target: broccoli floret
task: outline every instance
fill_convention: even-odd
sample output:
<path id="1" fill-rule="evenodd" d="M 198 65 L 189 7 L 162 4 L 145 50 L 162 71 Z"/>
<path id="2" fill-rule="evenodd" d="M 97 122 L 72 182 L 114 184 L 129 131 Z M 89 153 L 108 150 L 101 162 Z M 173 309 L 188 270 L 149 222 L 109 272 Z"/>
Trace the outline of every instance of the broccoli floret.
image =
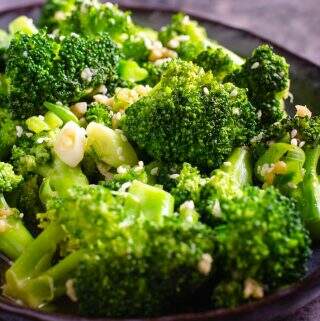
<path id="1" fill-rule="evenodd" d="M 87 179 L 82 172 L 79 166 L 73 167 L 73 168 L 64 163 L 53 150 L 53 146 L 56 135 L 53 131 L 30 135 L 24 135 L 18 139 L 12 150 L 11 162 L 17 172 L 27 178 L 30 175 L 38 175 L 43 178 L 40 190 L 40 196 L 43 201 L 52 193 L 53 194 L 64 195 L 70 187 L 87 185 Z"/>
<path id="2" fill-rule="evenodd" d="M 65 283 L 71 286 L 78 301 L 81 314 L 93 316 L 122 316 L 155 315 L 179 309 L 181 303 L 205 282 L 209 279 L 211 273 L 213 242 L 212 231 L 200 223 L 194 222 L 190 223 L 173 215 L 172 196 L 160 189 L 135 181 L 130 188 L 127 195 L 119 194 L 115 195 L 102 186 L 91 186 L 69 190 L 69 194 L 59 200 L 51 202 L 51 209 L 54 213 L 55 220 L 32 244 L 29 248 L 6 273 L 5 293 L 22 300 L 30 306 L 37 307 L 66 292 Z M 47 265 L 61 240 L 67 238 L 69 244 L 68 248 L 71 253 L 54 266 L 48 269 Z M 36 273 L 31 267 L 41 260 L 44 254 L 47 259 Z M 42 284 L 41 291 L 32 291 Z M 19 281 L 19 289 L 14 285 Z"/>
<path id="3" fill-rule="evenodd" d="M 59 101 L 67 105 L 93 93 L 95 89 L 104 84 L 111 93 L 118 81 L 117 68 L 119 57 L 119 52 L 116 46 L 106 34 L 96 39 L 92 39 L 72 35 L 57 39 L 53 39 L 43 31 L 31 36 L 19 35 L 12 40 L 8 52 L 8 60 L 6 72 L 9 82 L 9 106 L 15 115 L 23 118 L 41 113 L 45 101 L 54 102 Z"/>
<path id="4" fill-rule="evenodd" d="M 91 103 L 88 107 L 88 109 L 85 115 L 85 120 L 86 118 L 87 123 L 94 122 L 102 124 L 108 127 L 112 127 L 112 122 L 113 112 L 110 110 L 104 105 L 100 103 L 94 102 L 95 103 Z"/>
<path id="5" fill-rule="evenodd" d="M 0 145 L 0 160 L 2 160 L 6 158 L 9 154 L 11 148 L 14 144 L 16 140 L 17 136 L 17 131 L 16 126 L 19 124 L 14 120 L 13 119 L 12 114 L 8 109 L 2 108 L 0 106 L 0 138 L 1 136 Z"/>
<path id="6" fill-rule="evenodd" d="M 248 96 L 251 102 L 255 107 L 260 116 L 261 122 L 260 120 L 261 127 L 265 127 L 279 120 L 285 116 L 285 113 L 283 101 L 287 96 L 289 88 L 289 66 L 284 57 L 277 55 L 269 45 L 261 45 L 253 51 L 252 55 L 245 62 L 241 67 L 228 77 L 225 79 L 234 83 L 239 87 L 248 89 Z"/>
<path id="7" fill-rule="evenodd" d="M 124 185 L 122 184 L 127 184 L 134 181 L 135 180 L 137 180 L 144 183 L 148 183 L 148 175 L 145 170 L 143 166 L 128 167 L 124 166 L 120 166 L 117 170 L 117 173 L 113 175 L 111 179 L 101 182 L 101 184 L 111 190 L 117 191 Z"/>
<path id="8" fill-rule="evenodd" d="M 162 28 L 159 34 L 159 38 L 162 43 L 166 46 L 170 48 L 175 49 L 178 53 L 180 58 L 186 60 L 193 60 L 198 54 L 204 50 L 206 46 L 207 36 L 205 29 L 199 25 L 196 21 L 190 19 L 189 16 L 185 15 L 182 12 L 172 16 L 171 22 L 166 26 Z"/>
<path id="9" fill-rule="evenodd" d="M 215 79 L 222 81 L 226 75 L 230 74 L 240 67 L 234 61 L 223 48 L 217 47 L 215 48 L 209 48 L 206 50 L 201 52 L 196 58 L 194 62 L 201 67 L 206 71 L 211 71 Z"/>
<path id="10" fill-rule="evenodd" d="M 256 176 L 265 186 L 272 185 L 277 187 L 283 193 L 290 196 L 296 200 L 300 209 L 302 217 L 311 235 L 313 241 L 318 241 L 320 238 L 320 206 L 319 202 L 320 196 L 320 184 L 318 176 L 318 166 L 320 154 L 319 143 L 319 117 L 311 117 L 311 113 L 309 117 L 303 117 L 297 116 L 293 118 L 288 117 L 280 122 L 273 125 L 263 138 L 264 140 L 258 146 L 263 145 L 259 150 L 260 156 L 255 165 Z M 274 143 L 269 145 L 263 143 L 265 139 L 272 139 Z M 303 111 L 310 112 L 303 106 L 297 106 L 298 112 L 302 107 Z"/>
<path id="11" fill-rule="evenodd" d="M 47 28 L 49 32 L 51 32 L 59 28 L 60 24 L 63 24 L 66 19 L 70 16 L 73 10 L 77 7 L 75 6 L 76 0 L 47 0 L 41 9 L 41 12 L 38 24 L 40 28 Z"/>
<path id="12" fill-rule="evenodd" d="M 151 90 L 149 94 L 130 106 L 122 119 L 121 126 L 128 138 L 133 141 L 142 149 L 157 160 L 178 163 L 186 162 L 201 168 L 214 168 L 219 166 L 231 152 L 234 146 L 245 144 L 255 131 L 255 116 L 254 109 L 246 98 L 246 94 L 244 90 L 235 87 L 231 84 L 222 85 L 214 81 L 211 73 L 205 73 L 202 69 L 191 63 L 178 60 L 170 63 L 159 84 Z"/>
<path id="13" fill-rule="evenodd" d="M 147 48 L 145 39 L 137 35 L 130 35 L 128 39 L 124 41 L 122 48 L 123 53 L 126 59 L 131 59 L 139 63 L 142 62 L 148 61 L 148 58 L 150 54 L 150 49 Z"/>
<path id="14" fill-rule="evenodd" d="M 164 62 L 160 64 L 156 64 L 151 62 L 145 62 L 147 63 L 143 63 L 142 66 L 148 73 L 148 77 L 141 81 L 142 84 L 145 84 L 150 86 L 153 87 L 157 84 L 158 84 L 160 80 L 168 65 L 168 62 Z"/>
<path id="15" fill-rule="evenodd" d="M 8 163 L 0 162 L 0 251 L 5 255 L 11 259 L 16 259 L 30 243 L 32 241 L 32 237 L 23 224 L 21 218 L 22 217 L 18 210 L 9 207 L 4 196 L 4 193 L 10 192 L 16 188 L 22 181 L 23 177 L 14 173 L 12 165 Z"/>
<path id="16" fill-rule="evenodd" d="M 150 174 L 150 175 L 154 177 L 156 184 L 162 185 L 165 190 L 171 193 L 175 200 L 175 206 L 177 210 L 184 202 L 190 201 L 197 202 L 199 197 L 200 187 L 205 183 L 205 179 L 201 177 L 199 170 L 188 163 L 178 164 L 170 164 L 155 163 L 148 165 Z"/>
<path id="17" fill-rule="evenodd" d="M 206 180 L 204 185 L 200 187 L 198 198 L 194 200 L 196 204 L 196 210 L 200 213 L 202 221 L 210 226 L 214 226 L 221 222 L 221 211 L 220 200 L 227 199 L 232 199 L 235 197 L 239 197 L 242 195 L 244 187 L 252 184 L 252 169 L 250 152 L 247 148 L 244 147 L 240 148 L 236 148 L 226 162 L 218 169 L 213 172 L 210 178 Z"/>
<path id="18" fill-rule="evenodd" d="M 217 244 L 217 272 L 221 277 L 213 292 L 213 302 L 216 307 L 234 307 L 244 302 L 263 297 L 265 293 L 296 281 L 304 275 L 307 261 L 311 254 L 309 237 L 300 218 L 300 214 L 292 200 L 283 196 L 274 188 L 262 190 L 256 187 L 248 187 L 241 196 L 230 200 L 222 200 L 221 205 L 221 214 L 225 223 L 215 228 L 214 232 Z"/>
<path id="19" fill-rule="evenodd" d="M 108 33 L 112 39 L 118 42 L 123 42 L 123 35 L 129 35 L 135 32 L 135 27 L 131 19 L 130 13 L 122 11 L 118 8 L 118 6 L 109 2 L 105 3 L 101 3 L 95 0 L 91 0 L 87 1 L 77 0 L 70 14 L 68 14 L 66 18 L 59 23 L 58 29 L 61 34 L 69 34 L 74 32 L 80 34 L 94 37 L 102 33 Z"/>

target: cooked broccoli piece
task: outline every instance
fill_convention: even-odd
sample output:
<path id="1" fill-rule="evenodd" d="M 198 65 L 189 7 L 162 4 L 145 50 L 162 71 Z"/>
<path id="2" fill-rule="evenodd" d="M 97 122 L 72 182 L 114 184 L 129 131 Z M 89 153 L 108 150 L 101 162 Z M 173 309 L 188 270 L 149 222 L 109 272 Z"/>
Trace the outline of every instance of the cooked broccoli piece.
<path id="1" fill-rule="evenodd" d="M 147 167 L 149 174 L 154 180 L 154 184 L 162 185 L 165 190 L 171 193 L 175 200 L 175 208 L 178 209 L 184 203 L 189 201 L 196 202 L 198 201 L 200 191 L 200 187 L 205 183 L 205 179 L 201 177 L 199 170 L 188 163 L 178 164 L 172 164 L 166 163 L 166 164 L 154 162 L 148 165 Z"/>
<path id="2" fill-rule="evenodd" d="M 214 229 L 217 249 L 217 272 L 221 278 L 217 283 L 212 296 L 215 307 L 234 307 L 242 303 L 263 297 L 265 293 L 298 280 L 305 274 L 307 261 L 311 254 L 309 237 L 304 227 L 298 211 L 294 203 L 272 187 L 265 190 L 254 187 L 247 187 L 241 196 L 229 200 L 225 199 L 221 202 L 221 215 L 224 223 Z"/>
<path id="3" fill-rule="evenodd" d="M 148 58 L 150 54 L 150 49 L 147 48 L 145 39 L 138 35 L 130 35 L 127 40 L 124 41 L 122 48 L 123 53 L 125 58 L 127 59 L 131 59 L 139 63 L 148 61 Z"/>
<path id="4" fill-rule="evenodd" d="M 29 248 L 6 273 L 5 294 L 22 300 L 30 306 L 37 307 L 67 292 L 66 282 L 69 294 L 73 292 L 79 304 L 81 314 L 91 316 L 122 316 L 155 315 L 179 309 L 181 303 L 210 278 L 211 271 L 213 243 L 212 231 L 200 223 L 194 222 L 190 223 L 173 215 L 172 196 L 160 189 L 134 181 L 127 194 L 113 194 L 106 188 L 99 186 L 91 186 L 70 190 L 67 196 L 51 203 L 51 211 L 55 212 L 55 221 L 33 242 Z M 59 243 L 67 237 L 71 253 L 48 270 L 48 264 Z M 41 260 L 42 264 L 36 272 L 31 268 Z"/>
<path id="5" fill-rule="evenodd" d="M 95 37 L 99 34 L 104 33 L 108 33 L 113 40 L 120 43 L 128 37 L 122 37 L 124 36 L 129 35 L 135 32 L 136 28 L 131 19 L 130 13 L 122 11 L 118 8 L 118 6 L 109 2 L 105 3 L 101 3 L 95 0 L 84 1 L 82 0 L 77 0 L 72 8 L 71 12 L 66 15 L 65 19 L 59 21 L 58 26 L 59 33 L 63 35 L 73 33 Z"/>
<path id="6" fill-rule="evenodd" d="M 179 13 L 172 16 L 171 22 L 166 26 L 162 28 L 159 34 L 159 39 L 164 45 L 177 51 L 181 59 L 188 60 L 193 60 L 201 52 L 206 48 L 207 35 L 205 29 L 199 25 L 196 21 L 190 19 L 189 16 L 183 14 L 183 13 Z"/>
<path id="7" fill-rule="evenodd" d="M 140 166 L 131 167 L 125 166 L 121 166 L 117 168 L 117 173 L 113 175 L 111 179 L 100 182 L 100 184 L 106 187 L 111 190 L 118 191 L 122 186 L 126 186 L 127 185 L 135 180 L 137 180 L 144 183 L 148 183 L 148 175 L 145 170 L 144 167 Z"/>
<path id="8" fill-rule="evenodd" d="M 148 74 L 147 78 L 146 78 L 140 82 L 147 85 L 148 85 L 152 87 L 159 83 L 160 80 L 168 65 L 168 62 L 164 62 L 160 64 L 156 64 L 151 62 L 145 62 L 147 63 L 143 63 L 142 66 L 146 71 L 147 69 Z"/>
<path id="9" fill-rule="evenodd" d="M 86 118 L 87 123 L 94 122 L 102 124 L 108 127 L 112 127 L 112 120 L 113 112 L 110 110 L 104 105 L 100 103 L 94 102 L 95 103 L 91 103 L 88 107 L 88 109 L 85 115 L 85 120 Z"/>
<path id="10" fill-rule="evenodd" d="M 0 160 L 2 160 L 6 159 L 9 154 L 11 148 L 14 144 L 16 140 L 17 136 L 17 131 L 16 126 L 18 126 L 18 122 L 14 120 L 13 119 L 11 111 L 5 108 L 0 107 L 0 138 L 1 136 L 0 145 Z"/>
<path id="11" fill-rule="evenodd" d="M 220 201 L 224 199 L 232 199 L 235 197 L 239 197 L 242 195 L 244 186 L 252 185 L 252 169 L 250 152 L 247 148 L 243 147 L 241 148 L 236 148 L 229 157 L 226 162 L 224 162 L 220 168 L 214 171 L 211 176 L 199 190 L 197 199 L 194 199 L 197 211 L 200 213 L 202 221 L 210 226 L 214 226 L 221 222 L 221 210 Z"/>
<path id="12" fill-rule="evenodd" d="M 118 82 L 117 68 L 119 60 L 119 50 L 106 34 L 94 39 L 72 35 L 57 39 L 53 39 L 43 31 L 31 36 L 19 35 L 13 39 L 8 50 L 8 59 L 6 73 L 9 83 L 9 106 L 16 116 L 22 118 L 38 114 L 43 110 L 43 102 L 48 101 L 54 103 L 59 101 L 67 105 L 93 93 L 95 89 L 104 84 L 111 93 Z"/>
<path id="13" fill-rule="evenodd" d="M 71 167 L 64 163 L 53 150 L 53 146 L 56 135 L 53 131 L 30 135 L 24 135 L 18 139 L 12 150 L 11 162 L 17 172 L 27 178 L 31 175 L 38 175 L 43 178 L 43 179 L 40 189 L 40 197 L 43 202 L 46 203 L 47 199 L 57 194 L 60 196 L 66 194 L 68 189 L 73 186 L 83 186 L 88 184 L 87 179 L 81 170 L 79 166 Z M 32 198 L 28 203 L 30 204 L 33 200 Z M 35 196 L 29 195 L 33 198 Z"/>
<path id="14" fill-rule="evenodd" d="M 55 30 L 59 28 L 60 24 L 63 24 L 66 19 L 72 14 L 72 11 L 76 9 L 76 5 L 77 0 L 47 0 L 41 9 L 40 17 L 38 23 L 40 28 L 47 28 L 49 32 L 53 32 Z"/>
<path id="15" fill-rule="evenodd" d="M 249 99 L 254 106 L 259 114 L 261 113 L 260 121 L 261 127 L 265 127 L 282 119 L 285 115 L 283 99 L 287 98 L 289 87 L 289 66 L 284 57 L 277 55 L 269 45 L 261 45 L 253 51 L 252 55 L 249 57 L 241 67 L 228 77 L 226 77 L 226 81 L 230 81 L 239 87 L 248 89 L 248 95 Z"/>
<path id="16" fill-rule="evenodd" d="M 9 207 L 4 196 L 4 193 L 10 192 L 16 188 L 22 181 L 22 176 L 15 174 L 12 166 L 8 163 L 0 162 L 0 251 L 9 258 L 13 260 L 20 256 L 24 249 L 29 245 L 32 240 L 32 236 L 23 224 L 21 219 L 22 217 L 18 210 Z"/>
<path id="17" fill-rule="evenodd" d="M 218 47 L 210 48 L 201 52 L 196 58 L 193 62 L 201 67 L 206 71 L 211 71 L 215 79 L 221 81 L 229 74 L 230 74 L 239 68 L 239 64 L 236 63 L 225 50 L 224 48 Z"/>
<path id="18" fill-rule="evenodd" d="M 157 160 L 180 163 L 186 162 L 201 168 L 217 168 L 228 157 L 234 147 L 246 143 L 255 131 L 255 111 L 247 99 L 245 90 L 237 88 L 231 84 L 222 85 L 214 81 L 211 73 L 205 73 L 202 69 L 191 63 L 178 60 L 170 63 L 159 84 L 150 91 L 148 95 L 140 99 L 128 108 L 121 122 L 121 126 L 127 137 Z"/>
<path id="19" fill-rule="evenodd" d="M 260 156 L 255 165 L 257 178 L 266 185 L 274 185 L 283 193 L 296 199 L 306 226 L 310 232 L 313 241 L 318 241 L 320 238 L 320 205 L 319 201 L 320 197 L 320 182 L 318 176 L 318 166 L 320 154 L 319 143 L 319 123 L 320 117 L 301 117 L 297 116 L 293 118 L 288 117 L 277 124 L 273 125 L 266 137 L 276 142 L 267 147 L 261 148 Z M 302 106 L 297 106 L 298 110 Z"/>

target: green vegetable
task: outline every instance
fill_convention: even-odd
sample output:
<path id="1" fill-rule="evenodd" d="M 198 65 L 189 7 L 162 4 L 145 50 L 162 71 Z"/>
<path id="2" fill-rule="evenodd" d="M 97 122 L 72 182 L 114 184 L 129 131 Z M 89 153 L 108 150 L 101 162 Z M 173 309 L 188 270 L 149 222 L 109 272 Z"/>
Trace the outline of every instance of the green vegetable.
<path id="1" fill-rule="evenodd" d="M 51 37 L 43 31 L 31 36 L 19 34 L 13 39 L 7 52 L 8 59 L 7 61 L 6 76 L 9 80 L 8 91 L 9 106 L 16 116 L 22 118 L 39 114 L 43 111 L 43 102 L 47 108 L 56 113 L 60 118 L 65 117 L 70 118 L 62 107 L 54 103 L 59 101 L 65 105 L 76 102 L 82 98 L 93 94 L 94 90 L 102 85 L 106 85 L 111 93 L 118 84 L 117 68 L 119 60 L 119 50 L 106 34 L 94 39 L 72 35 L 57 39 Z"/>
<path id="2" fill-rule="evenodd" d="M 125 80 L 126 81 L 133 82 L 137 82 L 142 81 L 148 77 L 148 72 L 146 69 L 139 67 L 139 66 L 135 61 L 131 60 L 125 60 L 127 61 L 122 60 L 119 65 L 119 71 L 121 78 Z"/>
<path id="3" fill-rule="evenodd" d="M 159 84 L 151 90 L 149 94 L 127 108 L 125 115 L 121 122 L 122 129 L 128 138 L 134 142 L 151 156 L 157 160 L 180 163 L 185 162 L 204 168 L 216 168 L 228 157 L 234 147 L 244 144 L 255 133 L 255 111 L 247 99 L 245 91 L 235 87 L 231 84 L 222 85 L 214 81 L 211 73 L 205 73 L 202 69 L 191 63 L 178 60 L 170 63 Z"/>
<path id="4" fill-rule="evenodd" d="M 20 256 L 32 240 L 32 236 L 25 227 L 21 219 L 21 215 L 18 210 L 9 207 L 4 197 L 3 193 L 10 192 L 20 184 L 22 180 L 22 176 L 15 174 L 11 165 L 7 163 L 0 162 L 0 251 L 5 255 L 11 259 L 15 259 Z"/>

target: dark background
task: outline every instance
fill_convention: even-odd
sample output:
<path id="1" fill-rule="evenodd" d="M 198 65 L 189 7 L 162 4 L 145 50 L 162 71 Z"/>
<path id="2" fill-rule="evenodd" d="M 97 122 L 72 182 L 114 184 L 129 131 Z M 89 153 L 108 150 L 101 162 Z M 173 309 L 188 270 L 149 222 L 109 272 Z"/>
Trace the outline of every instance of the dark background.
<path id="1" fill-rule="evenodd" d="M 122 0 L 122 4 L 142 4 L 150 6 L 154 4 L 172 7 L 192 13 L 205 12 L 207 16 L 234 26 L 243 28 L 254 32 L 265 37 L 298 54 L 320 65 L 320 0 L 211 0 Z M 285 320 L 286 321 L 316 321 L 320 320 L 320 298 L 307 306 Z M 13 7 L 18 4 L 26 4 L 29 0 L 0 0 L 0 9 Z M 263 315 L 261 319 L 256 321 L 263 321 Z"/>

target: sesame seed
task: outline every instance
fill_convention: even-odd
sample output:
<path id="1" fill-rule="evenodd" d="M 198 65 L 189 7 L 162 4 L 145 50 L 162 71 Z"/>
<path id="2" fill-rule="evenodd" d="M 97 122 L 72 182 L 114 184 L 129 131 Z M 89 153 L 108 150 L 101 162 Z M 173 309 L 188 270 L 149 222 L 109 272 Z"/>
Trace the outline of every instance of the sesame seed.
<path id="1" fill-rule="evenodd" d="M 150 174 L 154 176 L 158 175 L 159 171 L 159 168 L 157 167 L 153 168 L 152 168 L 150 172 Z"/>
<path id="2" fill-rule="evenodd" d="M 296 129 L 293 129 L 291 132 L 291 138 L 295 138 L 297 136 L 298 132 Z"/>
<path id="3" fill-rule="evenodd" d="M 66 292 L 67 296 L 72 300 L 70 301 L 76 302 L 78 301 L 77 294 L 76 296 L 76 291 L 74 285 L 74 280 L 70 279 L 66 282 L 65 286 L 66 288 Z"/>
<path id="4" fill-rule="evenodd" d="M 207 87 L 205 87 L 204 86 L 203 91 L 205 95 L 209 95 L 209 91 Z"/>
<path id="5" fill-rule="evenodd" d="M 139 167 L 142 168 L 144 167 L 144 162 L 143 161 L 139 161 L 138 164 Z"/>
<path id="6" fill-rule="evenodd" d="M 171 39 L 168 43 L 168 47 L 174 49 L 178 48 L 180 45 L 180 41 L 176 38 Z"/>
<path id="7" fill-rule="evenodd" d="M 179 174 L 172 174 L 168 176 L 170 177 L 169 178 L 173 179 L 177 179 L 179 176 Z"/>
<path id="8" fill-rule="evenodd" d="M 258 110 L 257 114 L 257 118 L 260 119 L 261 119 L 262 115 L 262 111 L 260 110 Z"/>
<path id="9" fill-rule="evenodd" d="M 291 145 L 296 146 L 298 146 L 298 140 L 296 138 L 292 138 L 294 139 L 291 139 Z"/>
<path id="10" fill-rule="evenodd" d="M 127 182 L 123 184 L 122 184 L 120 188 L 119 187 L 119 192 L 125 192 L 129 189 L 132 184 L 131 182 Z"/>
<path id="11" fill-rule="evenodd" d="M 234 97 L 238 95 L 238 90 L 235 88 L 231 91 L 230 96 L 233 97 Z"/>
<path id="12" fill-rule="evenodd" d="M 301 141 L 299 144 L 300 149 L 301 148 L 305 146 L 304 145 L 307 143 L 305 141 Z"/>
<path id="13" fill-rule="evenodd" d="M 182 205 L 181 203 L 180 210 L 186 209 L 184 210 L 193 210 L 195 209 L 195 205 L 193 201 L 191 200 L 187 201 L 185 201 Z"/>
<path id="14" fill-rule="evenodd" d="M 221 217 L 221 213 L 222 213 L 219 200 L 216 200 L 212 207 L 212 212 L 213 216 L 217 217 Z"/>
<path id="15" fill-rule="evenodd" d="M 227 161 L 223 163 L 224 166 L 229 167 L 232 165 L 230 161 Z"/>
<path id="16" fill-rule="evenodd" d="M 251 69 L 255 69 L 259 67 L 259 62 L 256 62 L 252 64 Z"/>
<path id="17" fill-rule="evenodd" d="M 20 126 L 16 126 L 16 135 L 17 137 L 21 137 L 24 131 L 22 127 Z"/>
<path id="18" fill-rule="evenodd" d="M 128 169 L 127 167 L 123 166 L 119 166 L 117 169 L 117 173 L 122 174 L 127 173 Z"/>
<path id="19" fill-rule="evenodd" d="M 289 188 L 293 189 L 297 189 L 297 185 L 292 182 L 290 182 L 287 184 Z"/>
<path id="20" fill-rule="evenodd" d="M 293 103 L 294 101 L 294 97 L 292 93 L 290 92 L 288 92 L 288 96 L 290 103 Z"/>

